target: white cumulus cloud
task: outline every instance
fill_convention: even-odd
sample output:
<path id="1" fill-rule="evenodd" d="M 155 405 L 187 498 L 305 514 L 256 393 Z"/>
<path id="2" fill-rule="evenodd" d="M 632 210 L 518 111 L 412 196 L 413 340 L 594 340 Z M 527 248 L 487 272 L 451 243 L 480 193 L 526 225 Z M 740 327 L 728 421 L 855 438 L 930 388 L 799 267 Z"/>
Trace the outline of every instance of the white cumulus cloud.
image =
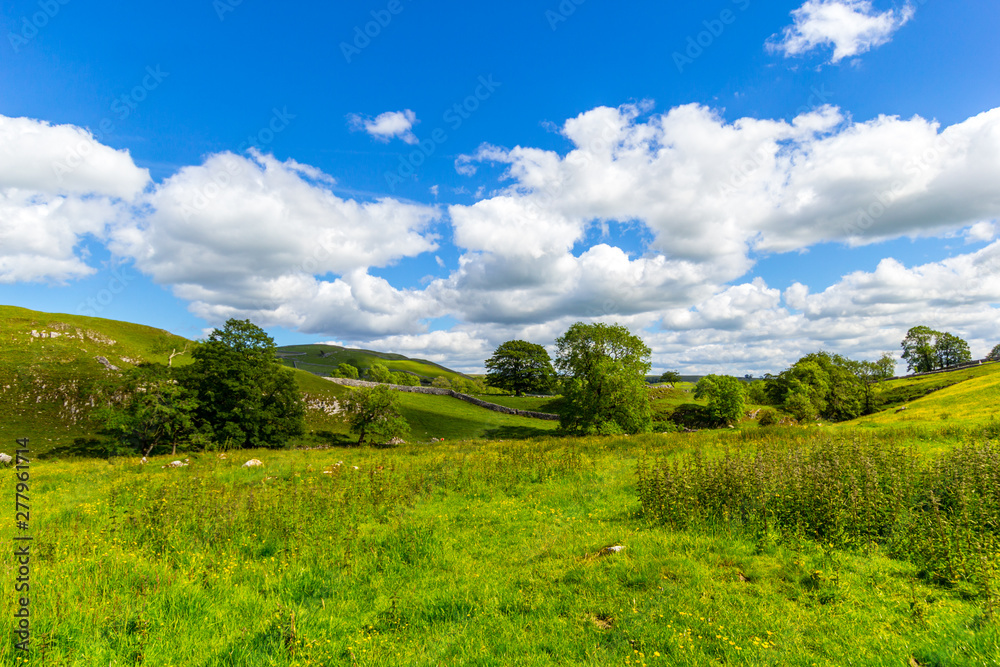
<path id="1" fill-rule="evenodd" d="M 793 25 L 786 27 L 780 37 L 776 35 L 768 43 L 769 50 L 783 53 L 788 57 L 799 55 L 827 46 L 834 47 L 830 62 L 837 63 L 844 59 L 860 55 L 885 44 L 891 39 L 892 35 L 912 19 L 915 13 L 914 5 L 908 3 L 901 8 L 878 12 L 869 0 L 809 0 L 792 12 Z"/>
<path id="2" fill-rule="evenodd" d="M 127 151 L 118 151 L 101 144 L 85 129 L 70 125 L 55 125 L 27 118 L 11 118 L 0 115 L 0 283 L 33 282 L 64 282 L 88 276 L 95 272 L 78 250 L 85 237 L 104 238 L 109 226 L 117 223 L 150 181 L 148 170 L 137 168 Z"/>
<path id="3" fill-rule="evenodd" d="M 945 128 L 924 118 L 881 117 L 857 123 L 829 105 L 789 121 L 743 118 L 728 122 L 706 106 L 686 105 L 643 120 L 641 107 L 597 108 L 566 122 L 562 131 L 574 146 L 567 154 L 527 147 L 508 149 L 485 145 L 467 161 L 507 164 L 506 187 L 471 206 L 450 206 L 454 243 L 463 250 L 458 271 L 431 286 L 439 299 L 469 321 L 506 323 L 657 312 L 700 301 L 746 274 L 759 254 L 801 251 L 820 243 L 869 244 L 890 238 L 949 235 L 978 224 L 970 234 L 982 239 L 993 229 L 982 222 L 1000 219 L 1000 108 Z M 629 254 L 604 242 L 581 247 L 590 229 L 615 227 L 624 230 L 637 226 L 648 234 L 640 253 Z"/>
<path id="4" fill-rule="evenodd" d="M 176 295 L 192 303 L 192 311 L 214 322 L 242 314 L 267 323 L 310 331 L 383 333 L 411 326 L 435 307 L 420 293 L 392 288 L 385 280 L 367 275 L 367 268 L 386 266 L 398 260 L 438 249 L 432 226 L 441 214 L 436 208 L 403 203 L 389 198 L 366 202 L 340 198 L 331 191 L 333 179 L 310 166 L 253 152 L 248 157 L 227 153 L 212 155 L 202 165 L 184 168 L 154 189 L 147 199 L 148 215 L 114 231 L 111 247 L 118 255 L 134 258 L 136 267 L 161 284 L 172 286 Z"/>
<path id="5" fill-rule="evenodd" d="M 394 138 L 398 138 L 411 145 L 419 142 L 412 130 L 417 121 L 416 114 L 411 110 L 407 109 L 402 111 L 385 112 L 373 118 L 352 114 L 347 117 L 352 129 L 364 131 L 378 141 L 387 142 Z"/>

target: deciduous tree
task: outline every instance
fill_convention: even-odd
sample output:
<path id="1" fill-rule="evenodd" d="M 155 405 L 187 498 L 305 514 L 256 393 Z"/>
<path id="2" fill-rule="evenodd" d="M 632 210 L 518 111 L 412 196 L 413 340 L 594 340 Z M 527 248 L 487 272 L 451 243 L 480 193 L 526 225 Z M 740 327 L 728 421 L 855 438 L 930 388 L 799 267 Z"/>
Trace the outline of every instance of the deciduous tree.
<path id="1" fill-rule="evenodd" d="M 392 374 L 386 365 L 376 362 L 370 366 L 366 374 L 366 378 L 368 381 L 380 383 L 392 383 Z"/>
<path id="2" fill-rule="evenodd" d="M 648 432 L 652 421 L 652 415 L 645 378 L 650 369 L 650 350 L 642 340 L 620 325 L 576 323 L 556 341 L 558 350 L 556 366 L 560 373 L 565 401 L 560 424 L 570 431 L 590 433 L 633 433 Z"/>
<path id="3" fill-rule="evenodd" d="M 176 382 L 167 367 L 155 364 L 143 364 L 125 373 L 125 382 L 115 389 L 120 398 L 110 405 L 95 411 L 95 418 L 102 423 L 104 432 L 113 437 L 124 448 L 150 456 L 156 449 L 170 447 L 174 455 L 179 445 L 183 447 L 199 441 L 194 418 L 197 401 L 187 390 Z"/>
<path id="4" fill-rule="evenodd" d="M 525 393 L 543 393 L 552 390 L 555 373 L 549 355 L 543 346 L 520 340 L 511 340 L 500 345 L 485 363 L 487 371 L 487 384 L 521 396 Z"/>
<path id="5" fill-rule="evenodd" d="M 399 393 L 384 385 L 352 389 L 345 401 L 351 431 L 359 434 L 358 445 L 362 444 L 367 440 L 384 443 L 394 438 L 406 436 L 410 427 L 399 411 L 398 400 Z"/>
<path id="6" fill-rule="evenodd" d="M 357 367 L 348 363 L 340 363 L 333 375 L 335 377 L 355 380 L 359 379 L 359 371 Z"/>
<path id="7" fill-rule="evenodd" d="M 910 329 L 901 343 L 903 349 L 902 358 L 907 362 L 909 370 L 919 373 L 932 371 L 936 368 L 935 339 L 940 333 L 925 326 L 917 326 Z"/>
<path id="8" fill-rule="evenodd" d="M 968 343 L 964 340 L 952 334 L 944 332 L 939 335 L 935 343 L 935 352 L 938 368 L 947 368 L 970 362 L 972 358 Z"/>
<path id="9" fill-rule="evenodd" d="M 740 420 L 744 414 L 746 398 L 746 384 L 733 377 L 712 374 L 704 377 L 695 385 L 695 399 L 707 398 L 709 412 L 713 420 L 722 424 L 732 424 Z"/>
<path id="10" fill-rule="evenodd" d="M 275 447 L 283 445 L 291 437 L 303 433 L 305 409 L 292 371 L 283 367 L 276 355 L 274 341 L 261 329 L 247 320 L 229 319 L 223 329 L 214 330 L 207 341 L 192 352 L 194 363 L 177 371 L 181 384 L 198 400 L 195 414 L 198 427 L 217 442 L 228 442 L 239 447 Z"/>
<path id="11" fill-rule="evenodd" d="M 414 375 L 404 372 L 393 372 L 391 375 L 391 383 L 396 385 L 405 386 L 418 386 L 421 384 L 419 379 Z"/>
<path id="12" fill-rule="evenodd" d="M 661 375 L 660 382 L 665 383 L 672 384 L 670 385 L 676 384 L 682 381 L 682 375 L 677 371 L 666 371 Z"/>

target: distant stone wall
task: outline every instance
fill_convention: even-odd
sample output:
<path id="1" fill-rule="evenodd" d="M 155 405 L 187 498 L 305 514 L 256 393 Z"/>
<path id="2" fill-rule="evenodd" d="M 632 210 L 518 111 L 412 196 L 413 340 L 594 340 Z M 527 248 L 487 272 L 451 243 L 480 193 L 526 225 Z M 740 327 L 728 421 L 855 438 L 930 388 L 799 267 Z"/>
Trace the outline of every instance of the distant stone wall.
<path id="1" fill-rule="evenodd" d="M 895 380 L 912 378 L 936 374 L 951 372 L 990 363 L 997 363 L 990 359 L 987 358 L 966 363 L 942 369 L 937 369 L 932 371 L 912 374 L 910 375 L 898 376 L 888 379 L 891 380 Z"/>
<path id="2" fill-rule="evenodd" d="M 472 396 L 447 389 L 432 387 L 417 387 L 390 384 L 386 386 L 402 392 L 450 396 L 492 411 L 518 416 L 545 420 L 556 421 L 560 419 L 559 415 L 529 411 L 520 410 L 487 402 Z M 379 383 L 343 378 L 324 377 L 323 379 L 345 386 L 358 387 L 376 387 Z"/>

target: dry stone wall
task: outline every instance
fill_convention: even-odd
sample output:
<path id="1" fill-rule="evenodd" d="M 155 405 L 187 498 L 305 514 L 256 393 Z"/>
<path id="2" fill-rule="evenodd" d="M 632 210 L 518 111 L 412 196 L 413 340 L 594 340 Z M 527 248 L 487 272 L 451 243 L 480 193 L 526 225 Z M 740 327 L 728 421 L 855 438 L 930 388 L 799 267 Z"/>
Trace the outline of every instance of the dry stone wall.
<path id="1" fill-rule="evenodd" d="M 560 419 L 559 415 L 530 411 L 520 410 L 487 402 L 472 396 L 447 389 L 432 387 L 416 387 L 388 384 L 391 388 L 403 392 L 451 396 L 486 409 L 507 414 L 537 419 L 556 421 Z M 377 387 L 379 383 L 343 378 L 324 377 L 324 379 L 344 386 L 361 387 Z"/>

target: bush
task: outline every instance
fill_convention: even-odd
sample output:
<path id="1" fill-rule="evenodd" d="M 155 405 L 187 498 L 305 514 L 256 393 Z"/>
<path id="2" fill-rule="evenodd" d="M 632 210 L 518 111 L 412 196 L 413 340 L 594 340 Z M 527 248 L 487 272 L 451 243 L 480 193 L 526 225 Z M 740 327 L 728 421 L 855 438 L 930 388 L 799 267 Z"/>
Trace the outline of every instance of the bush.
<path id="1" fill-rule="evenodd" d="M 780 423 L 780 415 L 776 409 L 768 407 L 760 410 L 758 414 L 758 425 L 761 427 L 765 427 L 774 425 Z"/>
<path id="2" fill-rule="evenodd" d="M 676 529 L 722 526 L 741 531 L 751 537 L 792 541 L 805 537 L 837 548 L 867 548 L 879 544 L 887 553 L 918 565 L 928 579 L 949 584 L 965 580 L 986 590 L 995 585 L 993 560 L 1000 551 L 1000 446 L 970 444 L 926 462 L 911 449 L 872 440 L 864 442 L 817 439 L 788 448 L 787 442 L 763 443 L 753 455 L 704 459 L 699 451 L 679 460 L 638 465 L 638 495 L 646 515 Z"/>
<path id="3" fill-rule="evenodd" d="M 357 367 L 348 363 L 340 363 L 334 372 L 332 377 L 359 380 L 359 371 Z"/>
<path id="4" fill-rule="evenodd" d="M 432 386 L 436 388 L 451 389 L 451 383 L 446 377 L 442 376 L 437 376 L 432 382 Z"/>
<path id="5" fill-rule="evenodd" d="M 368 370 L 366 374 L 366 379 L 369 381 L 379 383 L 392 383 L 392 374 L 385 365 L 378 363 L 374 363 Z"/>
<path id="6" fill-rule="evenodd" d="M 396 385 L 405 386 L 420 386 L 420 380 L 414 375 L 404 372 L 393 372 L 391 375 L 391 383 Z"/>
<path id="7" fill-rule="evenodd" d="M 681 431 L 682 429 L 679 425 L 671 421 L 654 421 L 652 424 L 651 429 L 653 433 L 673 433 Z"/>

